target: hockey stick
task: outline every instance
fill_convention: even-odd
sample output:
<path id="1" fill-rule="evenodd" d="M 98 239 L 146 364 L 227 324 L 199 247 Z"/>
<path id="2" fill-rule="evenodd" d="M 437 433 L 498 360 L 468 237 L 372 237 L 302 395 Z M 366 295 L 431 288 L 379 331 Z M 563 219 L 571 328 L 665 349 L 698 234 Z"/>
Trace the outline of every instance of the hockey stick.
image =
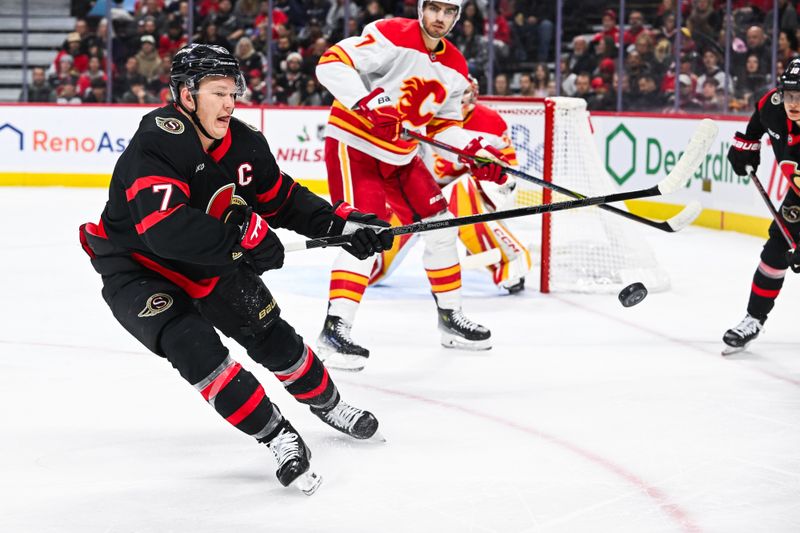
<path id="1" fill-rule="evenodd" d="M 693 135 L 683 155 L 669 174 L 659 183 L 649 188 L 594 197 L 588 197 L 560 202 L 461 217 L 430 221 L 423 221 L 403 226 L 397 226 L 381 230 L 389 232 L 395 236 L 416 233 L 498 220 L 605 204 L 613 202 L 671 194 L 685 187 L 688 183 L 694 171 L 703 161 L 717 133 L 717 126 L 713 121 L 704 119 Z M 304 242 L 288 243 L 285 247 L 285 251 L 290 251 L 347 244 L 350 240 L 348 235 L 312 239 Z"/>
<path id="2" fill-rule="evenodd" d="M 774 221 L 790 248 L 786 255 L 788 260 L 797 250 L 797 245 L 790 232 L 784 223 L 780 215 L 769 197 L 769 195 L 756 175 L 753 167 L 747 165 L 746 169 L 749 177 L 756 187 L 761 197 L 764 201 Z M 793 272 L 800 273 L 800 264 L 792 264 L 790 259 L 790 266 Z"/>
<path id="3" fill-rule="evenodd" d="M 629 219 L 666 232 L 675 232 L 679 231 L 688 225 L 698 217 L 702 210 L 701 202 L 693 201 L 686 206 L 678 213 L 665 221 L 656 221 L 640 216 L 610 205 L 598 205 L 599 208 Z M 518 177 L 524 180 L 555 191 L 570 197 L 580 199 L 586 196 L 540 178 L 513 168 L 506 164 L 501 164 L 507 173 Z M 430 145 L 482 163 L 492 162 L 493 160 L 469 154 L 463 150 L 413 131 L 405 129 L 404 133 L 408 136 Z"/>

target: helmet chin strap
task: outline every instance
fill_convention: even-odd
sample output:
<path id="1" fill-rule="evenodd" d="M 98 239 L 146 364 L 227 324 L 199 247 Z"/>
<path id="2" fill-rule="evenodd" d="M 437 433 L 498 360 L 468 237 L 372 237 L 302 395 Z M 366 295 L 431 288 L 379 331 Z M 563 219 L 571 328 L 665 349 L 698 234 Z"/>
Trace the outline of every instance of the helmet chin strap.
<path id="1" fill-rule="evenodd" d="M 197 95 L 191 94 L 192 98 L 195 104 L 195 111 L 190 111 L 183 103 L 179 98 L 178 104 L 181 109 L 188 114 L 193 122 L 198 128 L 202 135 L 216 142 L 221 140 L 223 138 L 216 138 L 211 135 L 204 127 L 201 122 L 197 114 L 196 110 L 199 106 L 198 98 Z"/>

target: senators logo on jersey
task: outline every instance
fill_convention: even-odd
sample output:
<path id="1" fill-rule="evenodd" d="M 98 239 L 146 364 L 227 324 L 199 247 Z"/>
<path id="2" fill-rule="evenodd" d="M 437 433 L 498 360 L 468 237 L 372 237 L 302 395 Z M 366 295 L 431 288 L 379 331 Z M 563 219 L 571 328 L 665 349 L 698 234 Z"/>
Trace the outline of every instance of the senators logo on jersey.
<path id="1" fill-rule="evenodd" d="M 800 172 L 797 163 L 793 161 L 787 161 L 785 160 L 780 162 L 780 168 L 783 174 L 790 183 L 791 186 L 796 193 L 800 194 Z"/>
<path id="2" fill-rule="evenodd" d="M 405 79 L 401 87 L 402 94 L 399 100 L 398 110 L 403 114 L 403 119 L 416 127 L 425 126 L 434 116 L 436 111 L 445 101 L 447 94 L 445 87 L 438 81 L 434 79 L 425 79 L 417 77 Z"/>

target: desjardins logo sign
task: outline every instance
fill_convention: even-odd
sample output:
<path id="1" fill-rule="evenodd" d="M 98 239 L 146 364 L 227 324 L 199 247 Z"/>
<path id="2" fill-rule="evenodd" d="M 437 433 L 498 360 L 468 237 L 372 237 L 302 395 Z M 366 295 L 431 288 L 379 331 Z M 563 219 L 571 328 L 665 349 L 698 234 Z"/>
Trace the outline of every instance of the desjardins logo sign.
<path id="1" fill-rule="evenodd" d="M 657 175 L 660 180 L 673 170 L 684 151 L 672 151 L 662 138 L 646 136 L 636 136 L 624 123 L 620 123 L 605 139 L 605 167 L 607 172 L 620 186 L 636 175 Z M 749 184 L 749 177 L 736 176 L 727 160 L 726 155 L 731 143 L 717 141 L 706 156 L 704 161 L 694 173 L 693 179 L 744 185 Z M 693 128 L 686 128 L 685 134 L 670 135 L 684 142 L 682 149 L 688 141 Z"/>

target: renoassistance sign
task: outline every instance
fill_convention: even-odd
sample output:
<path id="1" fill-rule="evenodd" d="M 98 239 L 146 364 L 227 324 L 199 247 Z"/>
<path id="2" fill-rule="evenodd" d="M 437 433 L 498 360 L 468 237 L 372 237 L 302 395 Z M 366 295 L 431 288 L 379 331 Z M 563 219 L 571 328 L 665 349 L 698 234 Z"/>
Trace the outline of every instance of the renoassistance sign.
<path id="1" fill-rule="evenodd" d="M 144 106 L 102 106 L 0 105 L 0 185 L 47 186 L 52 185 L 106 187 L 118 156 L 128 144 L 141 119 L 151 108 Z M 663 179 L 675 164 L 700 118 L 602 115 L 592 117 L 596 147 L 605 168 L 598 170 L 601 179 L 608 180 L 610 190 L 647 188 Z M 686 190 L 666 198 L 630 202 L 629 207 L 637 213 L 665 219 L 693 199 L 700 199 L 705 211 L 699 220 L 701 225 L 764 234 L 768 214 L 749 179 L 734 175 L 725 156 L 735 131 L 744 129 L 746 118 L 717 121 L 720 132 L 703 165 L 698 169 Z M 235 117 L 263 130 L 280 168 L 319 194 L 328 193 L 324 160 L 324 132 L 328 111 L 320 108 L 241 108 L 235 111 Z M 539 123 L 510 124 L 521 164 L 537 159 L 534 147 L 539 145 L 543 136 L 543 124 Z M 789 184 L 782 179 L 765 136 L 759 173 L 775 204 L 781 203 Z M 535 173 L 536 165 L 531 164 L 521 169 Z"/>

